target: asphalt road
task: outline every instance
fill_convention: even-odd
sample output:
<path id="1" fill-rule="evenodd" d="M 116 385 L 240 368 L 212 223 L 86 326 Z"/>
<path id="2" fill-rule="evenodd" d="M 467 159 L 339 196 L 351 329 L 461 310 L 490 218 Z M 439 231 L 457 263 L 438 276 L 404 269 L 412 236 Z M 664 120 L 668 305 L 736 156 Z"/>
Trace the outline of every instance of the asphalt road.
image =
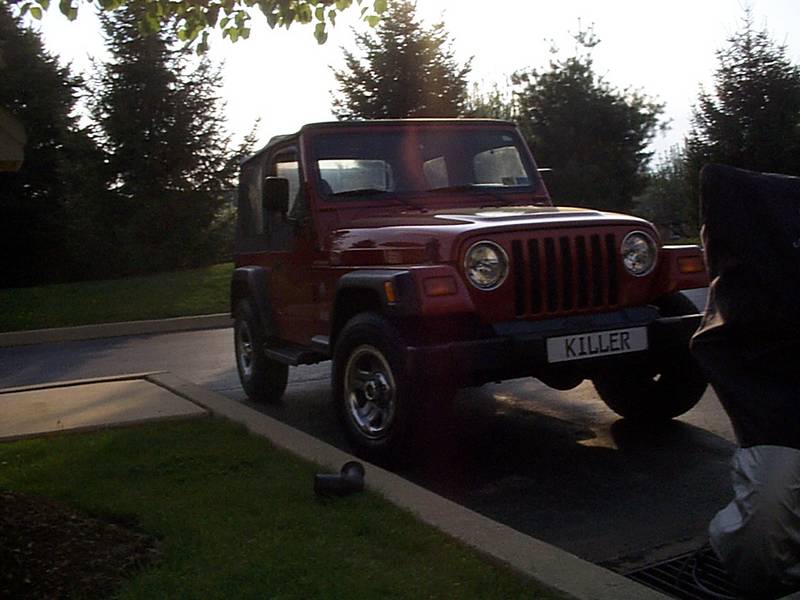
<path id="1" fill-rule="evenodd" d="M 652 430 L 633 427 L 604 406 L 588 381 L 568 392 L 555 391 L 530 378 L 460 391 L 453 431 L 426 467 L 404 472 L 405 476 L 475 510 L 592 561 L 619 567 L 630 567 L 673 555 L 703 544 L 707 522 L 731 498 L 728 463 L 734 449 L 732 427 L 711 390 L 697 407 L 668 426 Z M 235 372 L 231 330 L 215 330 L 8 348 L 0 348 L 0 388 L 47 382 L 147 371 L 165 370 L 241 401 L 246 401 Z M 292 369 L 283 404 L 258 409 L 347 450 L 330 406 L 329 363 Z"/>

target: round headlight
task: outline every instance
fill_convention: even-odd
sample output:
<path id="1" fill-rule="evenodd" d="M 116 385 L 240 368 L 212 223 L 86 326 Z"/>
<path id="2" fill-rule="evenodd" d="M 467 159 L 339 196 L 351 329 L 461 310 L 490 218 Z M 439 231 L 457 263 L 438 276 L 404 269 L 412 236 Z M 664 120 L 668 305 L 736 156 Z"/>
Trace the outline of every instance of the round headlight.
<path id="1" fill-rule="evenodd" d="M 656 244 L 651 236 L 641 231 L 635 231 L 628 234 L 623 240 L 621 247 L 622 260 L 624 265 L 628 272 L 637 277 L 645 276 L 651 272 L 656 265 L 657 249 Z"/>
<path id="2" fill-rule="evenodd" d="M 502 284 L 508 273 L 508 259 L 504 250 L 494 242 L 483 241 L 473 244 L 467 251 L 464 262 L 465 273 L 470 282 L 476 287 L 482 290 L 493 290 Z"/>

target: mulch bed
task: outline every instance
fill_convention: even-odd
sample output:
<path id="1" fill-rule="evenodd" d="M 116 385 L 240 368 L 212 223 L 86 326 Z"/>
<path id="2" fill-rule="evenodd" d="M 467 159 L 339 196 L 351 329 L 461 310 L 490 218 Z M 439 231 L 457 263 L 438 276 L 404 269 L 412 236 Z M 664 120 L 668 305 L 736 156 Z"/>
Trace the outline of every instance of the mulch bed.
<path id="1" fill-rule="evenodd" d="M 155 560 L 159 553 L 157 540 L 124 524 L 113 523 L 87 515 L 59 502 L 0 490 L 0 598 L 105 598 L 143 566 Z"/>

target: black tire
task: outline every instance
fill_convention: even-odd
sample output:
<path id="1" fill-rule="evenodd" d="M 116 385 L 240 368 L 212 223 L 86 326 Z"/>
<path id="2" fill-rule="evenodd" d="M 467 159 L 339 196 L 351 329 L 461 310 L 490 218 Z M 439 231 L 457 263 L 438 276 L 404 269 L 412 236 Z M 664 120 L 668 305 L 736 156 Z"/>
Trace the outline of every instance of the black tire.
<path id="1" fill-rule="evenodd" d="M 707 379 L 691 355 L 687 344 L 685 350 L 669 355 L 669 361 L 648 368 L 612 370 L 596 377 L 592 381 L 596 390 L 606 405 L 619 415 L 633 421 L 653 423 L 667 421 L 683 414 L 691 409 L 699 402 L 707 387 Z M 679 316 L 698 312 L 693 302 L 679 292 L 663 299 L 657 303 L 663 316 Z"/>
<path id="2" fill-rule="evenodd" d="M 246 299 L 238 302 L 235 308 L 234 335 L 234 343 L 237 368 L 241 384 L 250 400 L 261 403 L 276 403 L 280 401 L 286 388 L 288 377 L 288 366 L 266 357 L 263 352 L 265 336 L 252 303 Z"/>
<path id="3" fill-rule="evenodd" d="M 413 417 L 418 408 L 415 404 L 415 389 L 405 367 L 403 337 L 396 327 L 375 313 L 361 313 L 347 322 L 338 337 L 334 351 L 332 370 L 333 401 L 346 435 L 358 454 L 367 459 L 382 462 L 406 462 L 411 446 L 411 434 Z"/>

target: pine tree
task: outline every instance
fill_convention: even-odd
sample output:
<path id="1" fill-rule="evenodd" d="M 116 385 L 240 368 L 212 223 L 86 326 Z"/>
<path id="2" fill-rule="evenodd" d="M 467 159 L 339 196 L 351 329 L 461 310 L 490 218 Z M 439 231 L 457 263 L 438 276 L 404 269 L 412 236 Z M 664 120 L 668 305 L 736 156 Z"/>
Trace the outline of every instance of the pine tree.
<path id="1" fill-rule="evenodd" d="M 149 271 L 198 265 L 212 260 L 217 252 L 213 233 L 217 217 L 225 202 L 225 190 L 231 187 L 235 166 L 230 159 L 229 137 L 224 133 L 219 96 L 220 71 L 203 57 L 195 68 L 190 68 L 188 55 L 165 33 L 142 36 L 133 8 L 101 17 L 112 59 L 95 83 L 92 112 L 98 126 L 97 137 L 107 154 L 108 175 L 113 191 L 113 211 L 101 211 L 114 246 L 106 248 L 117 264 L 110 266 L 117 272 Z"/>
<path id="2" fill-rule="evenodd" d="M 744 16 L 742 28 L 728 40 L 728 45 L 717 52 L 718 67 L 714 75 L 714 94 L 701 90 L 693 117 L 693 126 L 686 140 L 687 168 L 689 180 L 694 190 L 693 197 L 697 197 L 698 173 L 703 164 L 711 162 L 722 163 L 753 170 L 800 175 L 800 69 L 789 60 L 785 46 L 777 45 L 771 38 L 767 29 L 755 30 L 752 14 L 748 9 Z M 696 205 L 692 213 L 697 214 Z"/>
<path id="3" fill-rule="evenodd" d="M 71 269 L 66 250 L 69 214 L 66 199 L 79 183 L 73 176 L 84 157 L 74 149 L 81 144 L 91 146 L 88 139 L 79 129 L 72 113 L 80 81 L 46 52 L 38 34 L 23 27 L 19 19 L 13 17 L 7 4 L 0 2 L 0 47 L 3 53 L 0 68 L 0 104 L 23 122 L 27 135 L 24 162 L 19 172 L 0 172 L 0 287 L 10 287 L 68 279 Z"/>
<path id="4" fill-rule="evenodd" d="M 556 48 L 548 69 L 540 71 L 519 72 L 512 76 L 512 81 L 518 86 L 515 94 L 519 115 L 519 124 L 535 155 L 540 166 L 554 169 L 547 180 L 556 203 L 592 207 L 626 212 L 632 208 L 633 197 L 643 190 L 646 182 L 646 166 L 652 154 L 646 148 L 657 130 L 663 106 L 637 92 L 616 90 L 595 72 L 591 52 L 599 42 L 591 28 L 578 32 L 574 37 L 579 48 L 575 55 L 561 60 L 556 55 Z"/>
<path id="5" fill-rule="evenodd" d="M 470 61 L 463 65 L 457 63 L 443 22 L 426 29 L 416 17 L 416 3 L 405 1 L 391 2 L 381 22 L 374 31 L 357 35 L 356 40 L 361 56 L 345 51 L 345 69 L 333 71 L 339 84 L 339 92 L 334 101 L 334 111 L 339 119 L 361 119 L 427 117 L 454 117 L 464 114 L 467 95 L 467 76 L 471 70 Z"/>

